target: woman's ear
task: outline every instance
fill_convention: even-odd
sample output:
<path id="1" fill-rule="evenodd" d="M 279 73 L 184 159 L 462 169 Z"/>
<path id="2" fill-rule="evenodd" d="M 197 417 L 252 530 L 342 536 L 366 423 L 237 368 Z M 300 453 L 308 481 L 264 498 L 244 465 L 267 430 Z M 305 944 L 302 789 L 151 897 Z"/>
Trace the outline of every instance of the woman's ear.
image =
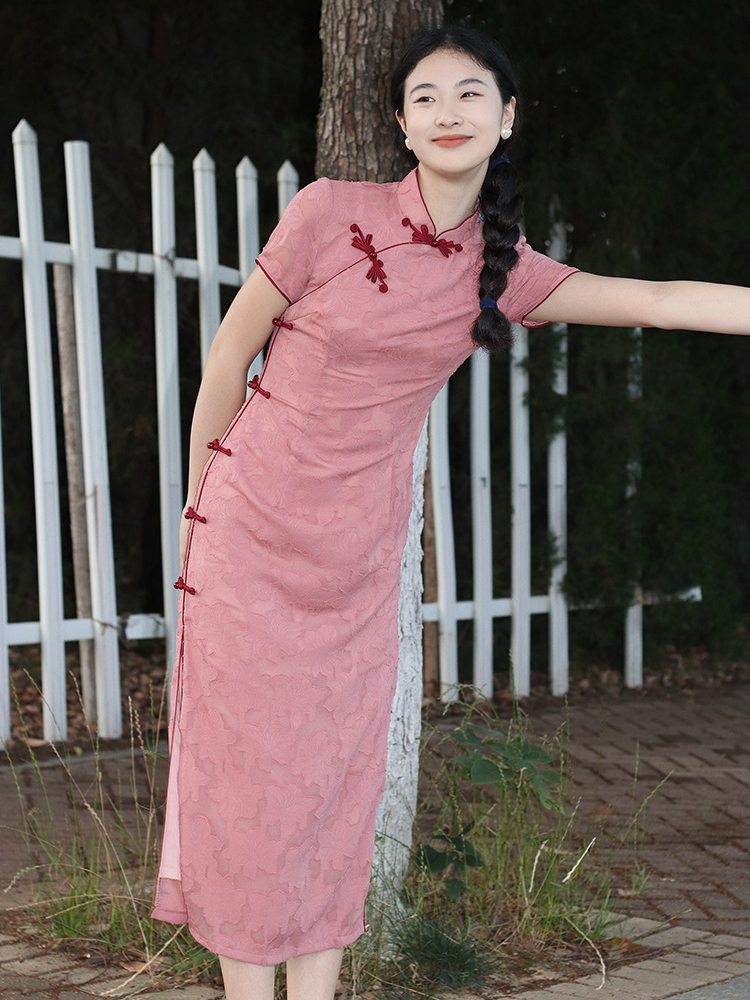
<path id="1" fill-rule="evenodd" d="M 502 124 L 503 128 L 507 128 L 512 129 L 514 123 L 516 111 L 516 97 L 512 96 L 509 101 L 504 107 Z"/>
<path id="2" fill-rule="evenodd" d="M 398 123 L 405 135 L 407 134 L 406 131 L 405 120 L 399 112 L 395 112 L 395 116 Z"/>

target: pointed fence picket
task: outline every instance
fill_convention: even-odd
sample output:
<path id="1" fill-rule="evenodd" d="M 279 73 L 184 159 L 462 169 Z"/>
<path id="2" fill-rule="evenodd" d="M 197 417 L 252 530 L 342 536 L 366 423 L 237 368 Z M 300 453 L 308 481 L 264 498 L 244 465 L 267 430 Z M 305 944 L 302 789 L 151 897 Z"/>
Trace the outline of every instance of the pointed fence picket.
<path id="1" fill-rule="evenodd" d="M 21 260 L 28 352 L 39 590 L 39 622 L 8 622 L 1 442 L 0 447 L 0 740 L 10 734 L 8 646 L 41 643 L 44 736 L 52 741 L 66 738 L 65 641 L 95 640 L 98 725 L 103 738 L 121 735 L 118 647 L 118 628 L 130 639 L 166 636 L 168 663 L 172 663 L 178 599 L 172 583 L 179 574 L 178 527 L 183 501 L 179 382 L 178 278 L 198 282 L 201 355 L 204 362 L 221 316 L 221 286 L 237 288 L 248 275 L 259 252 L 257 170 L 246 156 L 236 168 L 239 268 L 219 263 L 215 162 L 204 149 L 193 160 L 197 245 L 196 259 L 177 257 L 173 157 L 163 144 L 151 154 L 152 253 L 96 248 L 88 144 L 79 141 L 64 144 L 70 243 L 45 241 L 36 133 L 25 120 L 13 132 L 20 237 L 0 237 L 0 258 Z M 473 555 L 473 600 L 457 600 L 448 436 L 448 385 L 437 396 L 430 413 L 430 452 L 438 573 L 438 600 L 422 605 L 424 621 L 438 621 L 442 694 L 447 698 L 458 680 L 457 622 L 474 619 L 474 685 L 488 697 L 493 691 L 493 619 L 510 616 L 513 680 L 517 696 L 529 694 L 531 614 L 549 614 L 551 690 L 562 695 L 568 687 L 568 610 L 562 589 L 566 556 L 565 437 L 560 431 L 549 446 L 549 530 L 557 542 L 557 559 L 547 595 L 531 594 L 530 550 L 531 530 L 528 394 L 528 333 L 516 327 L 510 367 L 512 523 L 510 597 L 494 598 L 490 466 L 490 361 L 482 351 L 471 359 L 471 459 Z M 100 270 L 152 276 L 154 292 L 155 351 L 164 614 L 134 614 L 120 622 L 116 609 L 97 278 Z M 92 591 L 92 618 L 65 620 L 63 612 L 60 502 L 47 264 L 71 264 L 73 275 Z M 641 683 L 638 653 L 642 625 L 639 596 L 628 616 L 628 684 Z M 277 172 L 278 207 L 281 214 L 298 189 L 299 177 L 287 160 Z M 564 334 L 554 391 L 567 393 Z M 552 238 L 552 255 L 562 254 L 564 231 Z M 248 375 L 258 373 L 262 362 L 257 359 Z M 682 596 L 700 599 L 696 590 Z"/>
<path id="2" fill-rule="evenodd" d="M 122 730 L 118 649 L 118 627 L 115 591 L 115 575 L 110 502 L 103 375 L 94 234 L 94 220 L 88 145 L 84 142 L 69 142 L 64 145 L 70 232 L 78 373 L 89 558 L 98 726 L 102 734 L 119 734 Z"/>
<path id="3" fill-rule="evenodd" d="M 37 550 L 37 561 L 39 584 L 39 615 L 38 632 L 33 641 L 41 642 L 44 733 L 48 739 L 64 739 L 66 735 L 66 692 L 64 651 L 61 534 L 56 444 L 55 408 L 49 304 L 43 224 L 41 187 L 36 135 L 28 124 L 23 120 L 13 132 L 13 148 L 18 200 L 20 248 L 23 268 L 24 307 L 27 333 Z M 12 640 L 11 629 L 7 639 Z"/>
<path id="4" fill-rule="evenodd" d="M 170 670 L 174 659 L 174 645 L 177 622 L 177 594 L 172 585 L 179 575 L 179 541 L 175 526 L 183 504 L 182 461 L 179 396 L 175 389 L 179 382 L 177 283 L 175 270 L 176 252 L 176 237 L 174 191 L 174 162 L 171 154 L 164 144 L 160 144 L 151 157 L 152 236 L 154 291 L 155 352 L 159 465 L 160 524 L 161 530 L 162 582 L 167 663 Z"/>

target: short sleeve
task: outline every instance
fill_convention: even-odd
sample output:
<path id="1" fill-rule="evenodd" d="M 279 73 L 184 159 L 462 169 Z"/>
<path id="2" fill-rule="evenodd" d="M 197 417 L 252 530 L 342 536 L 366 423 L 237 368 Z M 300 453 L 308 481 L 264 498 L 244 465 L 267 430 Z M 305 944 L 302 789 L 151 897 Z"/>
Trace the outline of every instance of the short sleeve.
<path id="1" fill-rule="evenodd" d="M 315 181 L 298 192 L 290 202 L 256 262 L 276 287 L 291 303 L 300 298 L 309 283 L 317 251 L 332 213 L 333 194 L 331 181 L 325 177 Z"/>
<path id="2" fill-rule="evenodd" d="M 555 261 L 541 253 L 534 251 L 522 236 L 517 246 L 518 260 L 513 269 L 509 272 L 506 290 L 499 300 L 499 307 L 512 323 L 520 323 L 528 327 L 544 326 L 545 322 L 526 321 L 526 316 L 537 307 L 569 276 L 576 273 L 578 269 Z"/>

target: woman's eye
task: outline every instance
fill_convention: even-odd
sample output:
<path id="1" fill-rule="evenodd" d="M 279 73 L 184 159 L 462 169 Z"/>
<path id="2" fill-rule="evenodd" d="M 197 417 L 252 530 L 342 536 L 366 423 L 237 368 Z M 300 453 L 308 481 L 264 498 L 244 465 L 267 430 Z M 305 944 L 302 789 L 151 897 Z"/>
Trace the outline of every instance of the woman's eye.
<path id="1" fill-rule="evenodd" d="M 461 97 L 476 97 L 481 96 L 478 92 L 474 92 L 470 91 L 471 92 L 464 92 Z"/>

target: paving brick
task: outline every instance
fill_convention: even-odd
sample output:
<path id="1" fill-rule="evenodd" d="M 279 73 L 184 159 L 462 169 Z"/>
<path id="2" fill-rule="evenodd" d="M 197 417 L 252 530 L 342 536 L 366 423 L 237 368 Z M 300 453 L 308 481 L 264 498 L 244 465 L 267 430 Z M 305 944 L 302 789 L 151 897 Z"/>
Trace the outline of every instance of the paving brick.
<path id="1" fill-rule="evenodd" d="M 45 977 L 50 973 L 58 974 L 60 970 L 68 968 L 73 964 L 70 959 L 57 955 L 42 955 L 33 957 L 28 957 L 6 963 L 6 967 L 22 975 L 33 975 Z"/>
<path id="2" fill-rule="evenodd" d="M 712 936 L 712 942 L 716 944 L 734 946 L 739 949 L 745 949 L 750 948 L 750 935 L 744 936 L 722 933 Z"/>
<path id="3" fill-rule="evenodd" d="M 0 963 L 5 963 L 23 958 L 28 957 L 29 951 L 28 945 L 17 943 L 0 945 Z"/>
<path id="4" fill-rule="evenodd" d="M 680 948 L 684 945 L 691 944 L 701 940 L 705 940 L 708 936 L 708 932 L 696 930 L 688 927 L 675 926 L 650 934 L 642 942 L 649 947 L 663 948 L 667 947 Z"/>
<path id="5" fill-rule="evenodd" d="M 147 976 L 136 976 L 132 978 L 126 974 L 114 979 L 98 980 L 81 987 L 86 992 L 98 996 L 102 996 L 111 992 L 113 996 L 123 996 L 137 993 L 140 995 L 141 991 L 146 989 L 152 982 Z"/>
<path id="6" fill-rule="evenodd" d="M 743 951 L 737 952 L 730 946 L 717 944 L 713 943 L 710 935 L 707 935 L 707 939 L 693 942 L 681 948 L 681 951 L 697 955 L 705 955 L 710 957 L 731 959 L 734 955 L 743 955 L 750 954 L 750 952 Z"/>
<path id="7" fill-rule="evenodd" d="M 84 965 L 68 968 L 65 974 L 65 982 L 83 988 L 92 983 L 102 978 L 103 973 L 101 968 L 96 968 Z"/>
<path id="8" fill-rule="evenodd" d="M 722 921 L 705 919 L 705 918 L 690 919 L 690 926 L 708 930 L 715 934 L 722 934 L 733 935 L 739 933 L 744 933 L 747 929 L 747 920 Z"/>
<path id="9" fill-rule="evenodd" d="M 728 967 L 725 960 L 712 958 L 708 956 L 699 956 L 681 951 L 669 957 L 669 961 L 680 974 L 687 969 L 693 969 L 714 974 L 720 974 L 724 976 L 738 974 Z"/>

